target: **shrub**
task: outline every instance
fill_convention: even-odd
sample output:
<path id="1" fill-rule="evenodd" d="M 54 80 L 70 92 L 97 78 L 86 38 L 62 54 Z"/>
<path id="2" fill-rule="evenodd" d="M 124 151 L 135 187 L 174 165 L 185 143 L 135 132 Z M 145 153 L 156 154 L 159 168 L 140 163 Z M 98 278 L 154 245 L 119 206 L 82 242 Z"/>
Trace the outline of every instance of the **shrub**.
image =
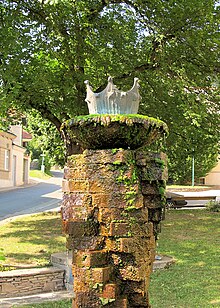
<path id="1" fill-rule="evenodd" d="M 220 212 L 220 201 L 210 201 L 206 203 L 206 209 L 211 212 Z"/>

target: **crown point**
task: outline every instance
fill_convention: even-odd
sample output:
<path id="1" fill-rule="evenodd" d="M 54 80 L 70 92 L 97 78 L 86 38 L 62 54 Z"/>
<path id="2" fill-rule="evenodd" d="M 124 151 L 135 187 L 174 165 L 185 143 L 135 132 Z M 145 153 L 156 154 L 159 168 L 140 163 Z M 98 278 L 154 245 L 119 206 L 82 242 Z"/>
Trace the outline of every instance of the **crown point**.
<path id="1" fill-rule="evenodd" d="M 94 113 L 103 114 L 137 114 L 138 112 L 139 103 L 141 98 L 138 91 L 139 85 L 138 83 L 139 79 L 134 77 L 134 82 L 133 86 L 130 90 L 126 92 L 118 90 L 116 86 L 113 83 L 113 79 L 110 75 L 108 78 L 108 83 L 105 89 L 99 93 L 95 93 L 93 92 L 88 80 L 84 81 L 87 86 L 87 94 L 86 101 L 88 104 L 90 114 L 96 114 Z"/>

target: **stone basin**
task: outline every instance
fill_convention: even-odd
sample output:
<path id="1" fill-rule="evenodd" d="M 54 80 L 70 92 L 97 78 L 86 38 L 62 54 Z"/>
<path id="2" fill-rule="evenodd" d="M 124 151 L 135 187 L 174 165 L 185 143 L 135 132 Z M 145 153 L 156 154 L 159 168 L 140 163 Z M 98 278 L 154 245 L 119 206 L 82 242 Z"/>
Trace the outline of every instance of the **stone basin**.
<path id="1" fill-rule="evenodd" d="M 108 115 L 110 114 L 103 115 L 99 114 L 97 115 L 77 116 L 70 120 L 64 123 L 65 128 L 69 133 L 71 139 L 78 143 L 83 149 L 113 149 L 111 148 L 135 149 L 149 145 L 154 141 L 162 137 L 168 133 L 167 125 L 163 122 L 157 119 L 146 116 L 136 114 L 128 115 Z"/>

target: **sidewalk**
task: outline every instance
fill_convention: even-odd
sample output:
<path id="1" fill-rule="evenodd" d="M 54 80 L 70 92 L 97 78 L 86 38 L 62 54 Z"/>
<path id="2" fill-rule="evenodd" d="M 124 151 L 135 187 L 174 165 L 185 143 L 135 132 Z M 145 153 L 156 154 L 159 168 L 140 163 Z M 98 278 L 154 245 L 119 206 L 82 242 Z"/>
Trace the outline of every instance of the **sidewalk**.
<path id="1" fill-rule="evenodd" d="M 30 178 L 30 180 L 28 184 L 26 184 L 19 186 L 4 187 L 0 188 L 0 193 L 3 192 L 11 191 L 19 189 L 21 189 L 29 187 L 34 186 L 40 183 L 42 181 L 37 180 L 39 179 Z"/>
<path id="2" fill-rule="evenodd" d="M 65 291 L 60 291 L 48 293 L 44 293 L 33 295 L 19 297 L 7 298 L 0 298 L 0 307 L 3 308 L 14 308 L 25 305 L 28 305 L 40 303 L 51 302 L 55 301 L 72 299 L 73 297 L 73 293 L 69 291 L 63 290 Z"/>
<path id="3" fill-rule="evenodd" d="M 52 175 L 50 179 L 45 180 L 37 178 L 33 178 L 31 177 L 29 178 L 29 182 L 30 183 L 19 186 L 3 187 L 1 188 L 0 186 L 0 193 L 2 192 L 14 190 L 21 189 L 37 185 L 40 183 L 47 183 L 56 184 L 62 186 L 63 172 L 64 171 L 51 171 Z"/>

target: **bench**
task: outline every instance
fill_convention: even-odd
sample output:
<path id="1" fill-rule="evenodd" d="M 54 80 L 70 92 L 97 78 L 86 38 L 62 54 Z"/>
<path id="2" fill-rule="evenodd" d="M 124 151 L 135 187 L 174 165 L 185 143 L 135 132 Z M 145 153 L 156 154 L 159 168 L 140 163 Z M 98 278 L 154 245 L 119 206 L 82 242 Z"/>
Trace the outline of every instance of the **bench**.
<path id="1" fill-rule="evenodd" d="M 215 196 L 184 196 L 176 193 L 170 192 L 169 191 L 166 193 L 167 207 L 170 208 L 180 208 L 186 205 L 187 205 L 187 200 L 211 200 L 215 201 L 217 197 Z"/>

